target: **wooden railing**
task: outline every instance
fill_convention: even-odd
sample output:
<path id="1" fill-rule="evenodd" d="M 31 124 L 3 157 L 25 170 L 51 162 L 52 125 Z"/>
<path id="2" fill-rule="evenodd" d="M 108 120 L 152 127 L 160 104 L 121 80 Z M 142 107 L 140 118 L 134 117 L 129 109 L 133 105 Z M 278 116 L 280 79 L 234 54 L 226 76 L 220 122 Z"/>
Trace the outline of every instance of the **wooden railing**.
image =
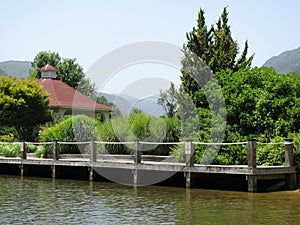
<path id="1" fill-rule="evenodd" d="M 20 146 L 20 155 L 21 159 L 26 160 L 27 158 L 27 145 L 29 144 L 40 145 L 53 144 L 52 155 L 52 160 L 59 160 L 60 153 L 59 152 L 59 145 L 64 144 L 81 144 L 90 145 L 90 162 L 97 162 L 97 157 L 96 144 L 120 144 L 133 145 L 134 150 L 133 155 L 133 161 L 135 165 L 141 164 L 142 160 L 142 152 L 141 145 L 155 144 L 156 145 L 184 145 L 184 162 L 187 167 L 193 167 L 195 163 L 194 155 L 195 153 L 195 145 L 213 145 L 217 146 L 226 145 L 248 145 L 248 168 L 257 168 L 256 157 L 256 150 L 257 144 L 261 144 L 276 145 L 280 144 L 285 146 L 285 161 L 284 166 L 291 167 L 295 165 L 294 160 L 293 152 L 294 144 L 293 139 L 287 139 L 283 142 L 275 143 L 264 143 L 258 142 L 254 139 L 251 139 L 246 142 L 226 143 L 210 143 L 189 141 L 181 142 L 158 143 L 156 142 L 145 142 L 137 140 L 133 142 L 100 142 L 96 141 L 82 142 L 61 142 L 56 140 L 52 142 L 19 142 Z M 8 144 L 10 143 L 2 142 L 0 144 Z"/>

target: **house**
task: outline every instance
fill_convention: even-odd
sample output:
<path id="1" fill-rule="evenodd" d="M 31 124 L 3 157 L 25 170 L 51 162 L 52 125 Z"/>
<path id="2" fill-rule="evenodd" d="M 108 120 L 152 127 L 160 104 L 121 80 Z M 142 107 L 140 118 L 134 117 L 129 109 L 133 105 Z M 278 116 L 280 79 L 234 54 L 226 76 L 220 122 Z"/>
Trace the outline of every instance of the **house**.
<path id="1" fill-rule="evenodd" d="M 41 68 L 41 77 L 38 81 L 39 84 L 43 86 L 43 88 L 50 96 L 49 107 L 60 114 L 61 116 L 68 115 L 85 114 L 89 116 L 93 117 L 100 114 L 104 120 L 110 119 L 110 115 L 113 110 L 112 107 L 100 104 L 86 96 L 81 93 L 60 80 L 56 79 L 56 75 L 57 69 L 49 64 L 48 64 Z"/>

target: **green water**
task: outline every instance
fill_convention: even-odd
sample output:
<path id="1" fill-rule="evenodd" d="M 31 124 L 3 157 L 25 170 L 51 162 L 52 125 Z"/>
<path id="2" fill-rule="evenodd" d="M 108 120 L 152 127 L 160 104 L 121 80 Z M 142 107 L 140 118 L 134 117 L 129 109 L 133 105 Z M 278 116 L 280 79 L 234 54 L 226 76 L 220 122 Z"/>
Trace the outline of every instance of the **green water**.
<path id="1" fill-rule="evenodd" d="M 285 192 L 251 194 L 242 192 L 236 192 L 177 188 L 149 186 L 137 188 L 110 183 L 61 180 L 55 180 L 39 178 L 0 176 L 0 214 L 1 224 L 300 224 L 300 192 L 293 191 Z"/>

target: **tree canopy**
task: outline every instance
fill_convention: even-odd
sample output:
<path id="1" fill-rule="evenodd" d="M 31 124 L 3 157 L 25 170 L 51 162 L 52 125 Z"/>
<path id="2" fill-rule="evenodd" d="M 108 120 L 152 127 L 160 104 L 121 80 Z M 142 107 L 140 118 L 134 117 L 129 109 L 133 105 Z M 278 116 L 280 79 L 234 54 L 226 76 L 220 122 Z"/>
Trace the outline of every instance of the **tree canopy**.
<path id="1" fill-rule="evenodd" d="M 197 107 L 208 108 L 208 103 L 201 88 L 195 79 L 190 73 L 192 67 L 198 66 L 194 63 L 196 61 L 195 57 L 197 57 L 206 65 L 202 65 L 202 67 L 208 66 L 209 68 L 214 74 L 225 69 L 229 69 L 233 71 L 237 71 L 241 69 L 250 67 L 253 59 L 254 55 L 247 58 L 248 48 L 248 41 L 245 42 L 245 46 L 239 58 L 238 59 L 239 51 L 238 43 L 233 39 L 228 21 L 228 15 L 227 8 L 225 7 L 220 17 L 215 25 L 211 25 L 210 29 L 208 29 L 205 21 L 204 10 L 200 9 L 197 20 L 197 26 L 192 29 L 192 31 L 186 34 L 187 42 L 183 47 L 184 55 L 182 62 L 182 68 L 181 85 L 186 93 L 188 93 Z M 200 77 L 202 68 L 198 68 L 198 79 L 204 79 Z"/>
<path id="2" fill-rule="evenodd" d="M 162 106 L 164 110 L 166 115 L 168 118 L 175 117 L 176 115 L 178 105 L 177 104 L 176 94 L 177 92 L 176 90 L 173 82 L 171 82 L 170 88 L 164 91 L 160 90 L 160 96 L 158 99 L 157 103 Z"/>
<path id="3" fill-rule="evenodd" d="M 248 56 L 248 44 L 246 40 L 244 50 L 239 54 L 238 43 L 233 39 L 228 22 L 228 13 L 225 7 L 218 21 L 208 29 L 205 21 L 204 10 L 200 10 L 197 20 L 197 26 L 193 28 L 191 32 L 187 33 L 187 42 L 183 47 L 183 51 L 181 83 L 178 96 L 183 96 L 182 100 L 178 99 L 179 106 L 178 111 L 181 116 L 189 113 L 192 109 L 185 108 L 192 104 L 186 104 L 187 100 L 192 101 L 197 115 L 197 120 L 187 120 L 185 127 L 199 127 L 195 133 L 191 128 L 186 136 L 191 139 L 203 142 L 216 142 L 211 134 L 223 134 L 223 142 L 235 142 L 244 141 L 251 137 L 263 142 L 282 141 L 282 137 L 294 136 L 299 138 L 300 124 L 300 76 L 293 74 L 278 74 L 274 69 L 265 67 L 257 68 L 251 68 L 251 63 L 254 55 Z M 247 162 L 247 145 L 229 145 L 219 147 L 217 156 L 213 155 L 214 150 L 213 146 L 196 146 L 195 158 L 198 163 L 206 163 L 206 156 L 213 156 L 213 163 L 220 164 L 243 164 Z M 266 147 L 258 147 L 258 162 L 262 164 L 279 165 L 282 161 L 282 149 L 276 147 L 271 151 Z M 172 153 L 175 157 L 182 155 L 182 149 L 174 148 Z M 212 101 L 220 105 L 224 102 L 223 109 L 214 108 Z"/>
<path id="4" fill-rule="evenodd" d="M 200 9 L 197 20 L 197 26 L 193 27 L 192 31 L 186 34 L 187 40 L 187 44 L 184 46 L 206 62 L 205 63 L 209 66 L 213 73 L 215 73 L 224 69 L 231 69 L 234 71 L 251 66 L 252 61 L 254 54 L 247 59 L 248 45 L 248 41 L 245 41 L 245 46 L 239 58 L 237 58 L 239 54 L 238 42 L 234 40 L 231 34 L 230 26 L 228 23 L 228 14 L 227 7 L 225 7 L 222 13 L 215 26 L 211 25 L 210 29 L 208 29 L 205 21 L 204 10 Z"/>
<path id="5" fill-rule="evenodd" d="M 37 84 L 37 82 L 33 80 L 28 80 L 22 79 L 12 78 L 8 76 L 0 76 L 0 125 L 6 127 L 14 128 L 18 136 L 17 139 L 21 140 L 32 141 L 36 135 L 38 130 L 37 128 L 42 124 L 51 119 L 50 113 L 48 107 L 49 99 L 49 95 L 43 91 L 41 86 Z"/>

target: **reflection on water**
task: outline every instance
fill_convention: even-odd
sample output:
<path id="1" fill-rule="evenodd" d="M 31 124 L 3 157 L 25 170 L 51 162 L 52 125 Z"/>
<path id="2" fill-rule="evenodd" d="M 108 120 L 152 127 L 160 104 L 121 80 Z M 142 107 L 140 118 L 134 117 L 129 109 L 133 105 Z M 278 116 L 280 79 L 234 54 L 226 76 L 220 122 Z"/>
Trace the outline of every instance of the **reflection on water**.
<path id="1" fill-rule="evenodd" d="M 0 201 L 1 224 L 26 224 L 30 223 L 39 224 L 299 224 L 300 200 L 300 192 L 293 191 L 287 192 L 264 193 L 254 194 L 237 192 L 176 188 L 151 186 L 143 187 L 132 187 L 109 183 L 62 180 L 55 180 L 39 178 L 0 176 Z"/>

